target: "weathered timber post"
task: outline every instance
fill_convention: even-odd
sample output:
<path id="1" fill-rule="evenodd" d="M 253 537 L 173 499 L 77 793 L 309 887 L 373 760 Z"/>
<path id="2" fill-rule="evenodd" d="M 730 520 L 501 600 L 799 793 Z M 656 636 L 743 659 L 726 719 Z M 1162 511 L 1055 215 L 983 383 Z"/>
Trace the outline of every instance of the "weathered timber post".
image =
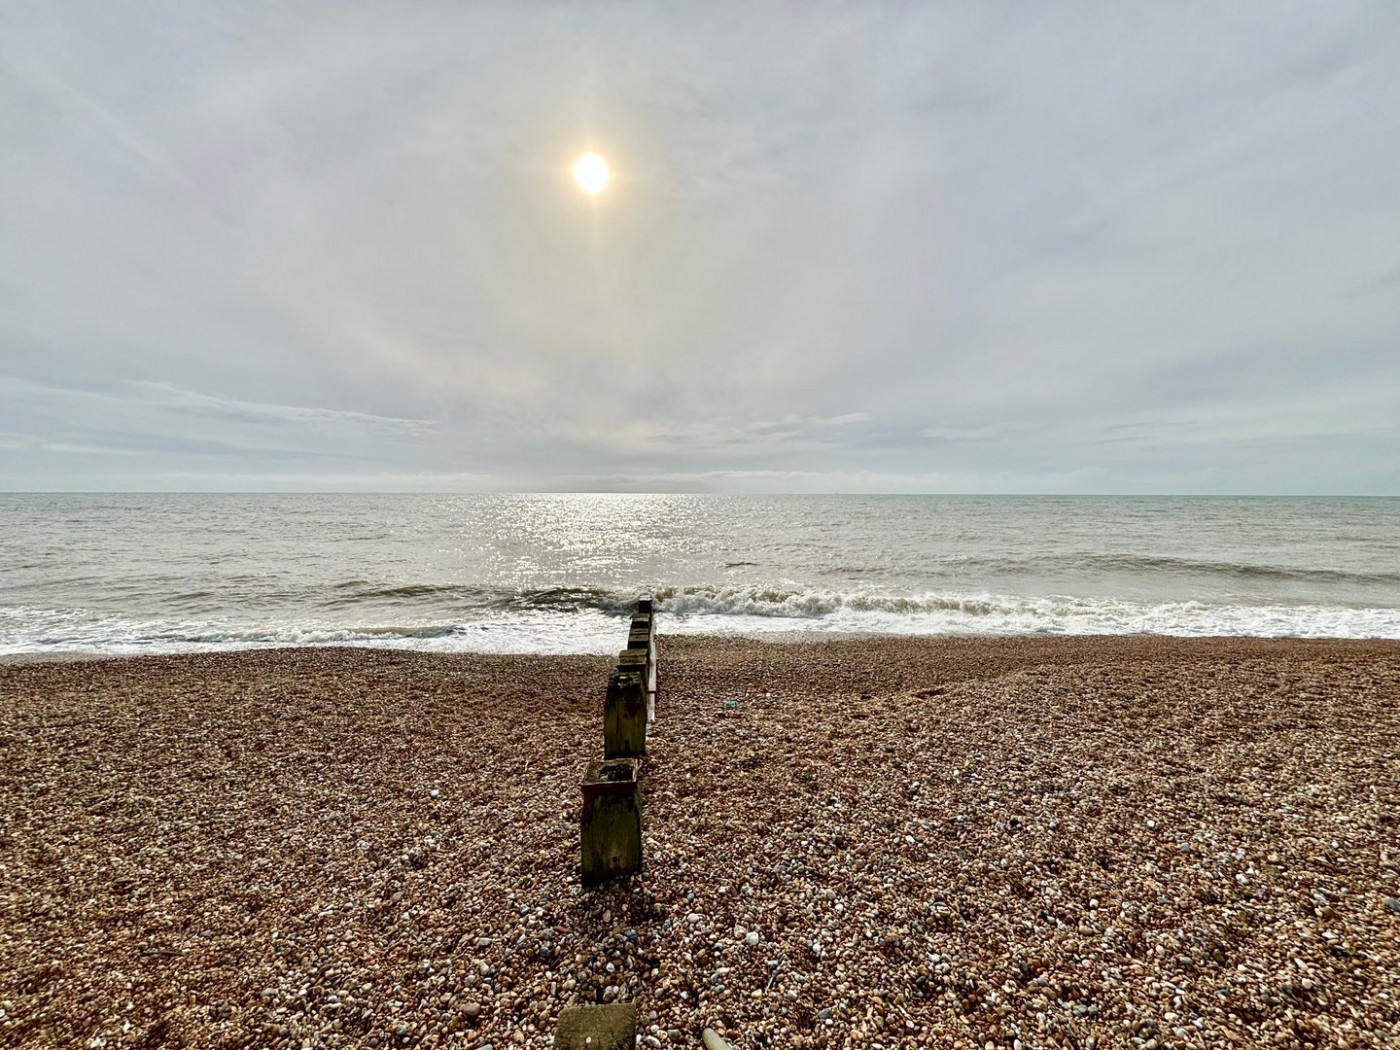
<path id="1" fill-rule="evenodd" d="M 615 759 L 590 764 L 582 784 L 581 845 L 582 880 L 585 887 L 596 886 L 612 878 L 638 874 L 642 871 L 641 820 L 641 800 L 638 779 L 638 762 L 633 759 Z"/>
<path id="2" fill-rule="evenodd" d="M 629 634 L 629 649 L 635 646 L 631 636 L 641 626 L 645 626 L 647 633 L 646 647 L 648 654 L 647 675 L 645 686 L 647 693 L 648 722 L 655 721 L 655 706 L 657 694 L 658 656 L 655 628 L 654 602 L 650 595 L 641 595 L 638 600 L 637 611 L 634 616 Z"/>
<path id="3" fill-rule="evenodd" d="M 646 687 L 651 672 L 650 661 L 650 649 L 643 647 L 633 647 L 629 640 L 629 647 L 619 653 L 617 667 L 619 673 L 636 675 L 643 689 L 643 705 L 649 716 L 651 706 Z"/>
<path id="4" fill-rule="evenodd" d="M 644 649 L 647 655 L 643 672 L 643 688 L 646 694 L 648 723 L 655 720 L 655 685 L 657 669 L 655 656 L 654 627 L 650 617 L 639 614 L 633 617 L 629 631 L 627 646 L 627 650 Z"/>
<path id="5" fill-rule="evenodd" d="M 565 1008 L 560 1016 L 553 1044 L 554 1050 L 636 1050 L 636 1004 L 628 1002 L 594 1006 L 578 1006 Z"/>
<path id="6" fill-rule="evenodd" d="M 645 754 L 647 721 L 643 679 L 639 674 L 618 672 L 611 676 L 606 693 L 604 717 L 604 759 L 640 757 Z"/>

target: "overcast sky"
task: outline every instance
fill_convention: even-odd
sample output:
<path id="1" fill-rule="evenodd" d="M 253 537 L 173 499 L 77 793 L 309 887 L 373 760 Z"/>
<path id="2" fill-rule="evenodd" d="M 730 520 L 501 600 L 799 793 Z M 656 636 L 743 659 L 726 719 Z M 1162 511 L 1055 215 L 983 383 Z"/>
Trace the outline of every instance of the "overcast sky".
<path id="1" fill-rule="evenodd" d="M 1395 0 L 1231 3 L 593 4 L 0 1 L 0 489 L 318 489 L 1400 493 L 1400 6 Z M 590 144 L 612 164 L 615 181 L 596 202 L 578 191 L 568 169 Z"/>

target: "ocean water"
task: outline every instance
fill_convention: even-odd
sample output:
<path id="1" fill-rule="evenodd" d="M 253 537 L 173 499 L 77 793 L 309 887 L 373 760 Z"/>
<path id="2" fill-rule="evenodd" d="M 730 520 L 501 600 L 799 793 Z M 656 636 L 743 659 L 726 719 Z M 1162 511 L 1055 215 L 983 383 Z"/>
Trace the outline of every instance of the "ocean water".
<path id="1" fill-rule="evenodd" d="M 0 498 L 0 654 L 173 652 L 286 645 L 344 644 L 452 651 L 609 653 L 621 647 L 625 618 L 639 592 L 655 593 L 664 633 L 871 632 L 910 634 L 1156 634 L 1400 638 L 1400 499 L 1344 498 L 574 495 L 300 495 L 2 494 Z"/>

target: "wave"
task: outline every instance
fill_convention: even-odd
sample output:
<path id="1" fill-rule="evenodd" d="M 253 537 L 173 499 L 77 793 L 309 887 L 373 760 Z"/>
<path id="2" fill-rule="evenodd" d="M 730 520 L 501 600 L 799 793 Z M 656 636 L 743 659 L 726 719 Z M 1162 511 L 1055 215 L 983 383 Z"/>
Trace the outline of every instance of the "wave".
<path id="1" fill-rule="evenodd" d="M 994 612 L 994 605 L 985 598 L 931 595 L 909 596 L 831 590 L 751 586 L 701 586 L 663 587 L 651 591 L 660 611 L 678 615 L 731 615 L 789 617 L 820 617 L 841 609 L 913 614 L 935 611 L 959 611 L 971 614 Z M 603 588 L 565 587 L 511 591 L 451 584 L 363 587 L 329 604 L 338 606 L 365 602 L 444 598 L 466 612 L 597 612 L 613 616 L 629 615 L 642 588 L 635 591 Z"/>
<path id="2" fill-rule="evenodd" d="M 928 594 L 917 596 L 769 588 L 696 587 L 657 591 L 658 611 L 667 616 L 662 631 L 678 633 L 823 633 L 838 632 L 925 635 L 954 634 L 1150 634 L 1184 636 L 1226 636 L 1400 639 L 1400 608 L 1393 606 L 1185 600 L 1153 601 L 1065 596 L 971 595 Z"/>
<path id="3" fill-rule="evenodd" d="M 903 614 L 956 611 L 974 615 L 995 611 L 995 601 L 989 598 L 928 595 L 922 597 L 815 589 L 794 589 L 770 587 L 721 587 L 696 586 L 679 588 L 660 588 L 653 594 L 659 611 L 679 615 L 734 615 L 791 618 L 818 618 L 842 609 Z"/>
<path id="4" fill-rule="evenodd" d="M 621 624 L 644 588 L 560 587 L 513 590 L 451 585 L 381 586 L 355 580 L 336 585 L 339 602 L 318 602 L 305 595 L 283 602 L 266 591 L 193 614 L 181 601 L 169 601 L 143 615 L 130 609 L 0 606 L 0 654 L 70 651 L 113 654 L 199 651 L 265 647 L 343 645 L 429 650 L 540 653 L 611 653 L 619 647 Z M 1217 596 L 1202 600 L 931 591 L 916 593 L 777 585 L 692 585 L 652 589 L 663 633 L 693 634 L 852 633 L 925 635 L 952 634 L 1133 634 L 1400 639 L 1400 601 L 1372 603 Z"/>
<path id="5" fill-rule="evenodd" d="M 1388 585 L 1400 584 L 1400 571 L 1364 571 L 1245 562 L 1217 561 L 1158 555 L 1068 553 L 1017 558 L 967 558 L 942 562 L 939 568 L 959 574 L 980 574 L 998 576 L 1038 575 L 1049 572 L 1083 573 L 1089 571 L 1131 574 L 1169 575 L 1186 578 L 1193 576 L 1316 583 Z"/>
<path id="6" fill-rule="evenodd" d="M 629 612 L 637 595 L 604 588 L 578 587 L 558 587 L 512 590 L 454 583 L 378 586 L 356 580 L 337 583 L 330 588 L 335 594 L 322 603 L 328 607 L 340 607 L 369 602 L 409 603 L 416 599 L 441 600 L 467 611 L 549 610 L 563 612 L 596 609 L 619 615 Z"/>
<path id="7" fill-rule="evenodd" d="M 1327 606 L 1225 605 L 1196 602 L 1159 603 L 1008 596 L 896 598 L 866 595 L 770 591 L 727 593 L 717 589 L 691 588 L 657 597 L 662 633 L 747 635 L 852 633 L 910 635 L 1131 634 L 1400 639 L 1400 609 Z M 540 609 L 497 612 L 471 619 L 402 624 L 288 621 L 261 623 L 246 616 L 215 622 L 156 621 L 56 610 L 30 610 L 0 607 L 0 654 L 71 652 L 106 654 L 170 653 L 275 647 L 358 646 L 445 652 L 464 651 L 524 653 L 615 653 L 620 645 L 620 616 L 598 609 L 567 612 Z"/>

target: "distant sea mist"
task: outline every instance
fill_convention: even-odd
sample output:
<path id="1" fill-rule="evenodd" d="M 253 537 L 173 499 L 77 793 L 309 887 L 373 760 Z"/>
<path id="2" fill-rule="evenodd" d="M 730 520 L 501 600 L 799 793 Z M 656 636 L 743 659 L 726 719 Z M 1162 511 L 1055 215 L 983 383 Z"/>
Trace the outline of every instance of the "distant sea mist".
<path id="1" fill-rule="evenodd" d="M 1124 634 L 1400 638 L 1400 499 L 1371 498 L 566 495 L 292 495 L 0 494 L 0 655 L 71 652 L 115 654 L 334 644 L 459 651 L 607 653 L 617 648 L 617 626 L 640 591 L 655 593 L 664 633 Z"/>

